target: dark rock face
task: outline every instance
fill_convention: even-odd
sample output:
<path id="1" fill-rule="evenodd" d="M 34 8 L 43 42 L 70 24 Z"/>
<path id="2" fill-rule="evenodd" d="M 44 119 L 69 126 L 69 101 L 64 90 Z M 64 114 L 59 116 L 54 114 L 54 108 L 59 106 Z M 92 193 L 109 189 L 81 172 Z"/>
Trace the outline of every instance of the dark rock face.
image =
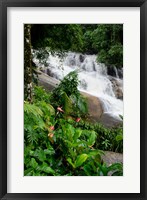
<path id="1" fill-rule="evenodd" d="M 109 66 L 108 65 L 107 70 L 108 75 L 115 77 L 119 78 L 118 77 L 121 79 L 123 79 L 123 69 L 121 68 L 122 69 L 117 69 L 117 68 L 113 66 Z"/>
<path id="2" fill-rule="evenodd" d="M 108 65 L 107 70 L 108 75 L 116 77 L 116 71 L 114 67 L 113 66 L 109 66 Z"/>
<path id="3" fill-rule="evenodd" d="M 118 75 L 120 79 L 123 79 L 123 69 L 118 69 Z"/>
<path id="4" fill-rule="evenodd" d="M 85 57 L 84 55 L 80 54 L 79 57 L 80 62 L 82 63 L 84 61 Z"/>
<path id="5" fill-rule="evenodd" d="M 48 67 L 46 70 L 47 75 L 51 76 L 51 71 Z"/>

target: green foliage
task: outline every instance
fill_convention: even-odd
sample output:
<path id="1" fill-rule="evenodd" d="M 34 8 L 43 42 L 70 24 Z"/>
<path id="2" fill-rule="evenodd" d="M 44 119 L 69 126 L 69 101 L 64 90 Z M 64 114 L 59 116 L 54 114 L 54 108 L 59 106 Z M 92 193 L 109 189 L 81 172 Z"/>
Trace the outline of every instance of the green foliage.
<path id="1" fill-rule="evenodd" d="M 76 127 L 81 128 L 86 130 L 95 131 L 95 132 L 97 135 L 96 143 L 95 143 L 94 147 L 102 150 L 111 151 L 122 153 L 123 151 L 123 128 L 121 127 L 113 128 L 109 129 L 104 127 L 100 124 L 95 123 L 95 124 L 90 123 L 83 120 L 82 119 L 79 123 L 75 123 Z"/>
<path id="2" fill-rule="evenodd" d="M 44 87 L 36 86 L 35 84 L 33 92 L 34 93 L 33 97 L 34 95 L 33 102 L 44 101 L 47 103 L 50 103 L 50 94 L 48 93 L 46 93 L 45 89 L 42 88 Z"/>
<path id="3" fill-rule="evenodd" d="M 105 164 L 98 164 L 100 163 L 97 164 L 99 167 L 98 175 L 101 176 L 109 176 L 107 175 L 111 174 L 111 176 L 122 176 L 123 174 L 123 170 L 122 163 L 115 163 L 109 166 L 109 167 Z"/>
<path id="4" fill-rule="evenodd" d="M 71 72 L 66 76 L 64 78 L 58 86 L 58 87 L 53 90 L 51 101 L 53 106 L 58 107 L 58 106 L 63 107 L 64 112 L 65 110 L 65 115 L 80 116 L 86 115 L 88 112 L 86 100 L 80 93 L 77 88 L 79 83 L 77 71 L 72 71 L 74 72 Z"/>
<path id="5" fill-rule="evenodd" d="M 98 25 L 98 28 L 94 30 L 93 35 L 94 38 L 96 38 L 94 45 L 94 47 L 99 49 L 98 58 L 97 58 L 99 62 L 106 63 L 104 64 L 109 65 L 117 67 L 122 67 L 123 65 L 123 41 L 122 36 L 123 26 L 118 24 L 114 25 L 110 24 L 112 25 Z"/>
<path id="6" fill-rule="evenodd" d="M 123 65 L 123 25 L 119 24 L 101 24 L 99 25 L 92 25 L 86 29 L 84 25 L 83 32 L 83 39 L 84 43 L 83 52 L 87 51 L 85 52 L 92 54 L 98 54 L 97 61 L 98 59 L 98 62 L 104 63 L 107 65 L 109 65 L 117 67 L 122 67 Z"/>
<path id="7" fill-rule="evenodd" d="M 33 95 L 30 102 L 26 101 L 24 103 L 24 175 L 27 176 L 105 176 L 109 175 L 116 176 L 120 176 L 123 174 L 122 163 L 116 163 L 109 166 L 105 163 L 103 163 L 101 156 L 105 150 L 119 152 L 123 152 L 123 131 L 122 127 L 111 129 L 104 128 L 101 124 L 92 124 L 86 121 L 86 114 L 88 113 L 86 100 L 80 94 L 77 88 L 79 82 L 77 72 L 75 71 L 70 73 L 64 78 L 56 89 L 51 94 L 47 93 L 40 87 L 35 86 L 33 89 Z M 46 46 L 53 55 L 56 51 L 60 56 L 65 51 L 80 51 L 90 53 L 98 53 L 98 61 L 102 62 L 106 64 L 118 67 L 122 66 L 123 45 L 122 36 L 122 25 L 81 25 L 71 24 L 65 25 L 61 24 L 39 25 L 32 25 L 31 34 L 33 48 L 41 48 L 43 51 L 38 55 L 44 64 L 49 54 L 44 54 L 44 49 Z M 32 67 L 30 75 L 32 79 L 34 71 Z"/>
<path id="8" fill-rule="evenodd" d="M 71 72 L 67 75 L 64 78 L 58 86 L 58 87 L 54 89 L 54 94 L 58 96 L 58 95 L 62 94 L 63 90 L 67 95 L 68 96 L 74 95 L 78 97 L 80 94 L 77 88 L 79 83 L 78 76 L 78 75 L 77 71 L 73 71 Z"/>
<path id="9" fill-rule="evenodd" d="M 92 25 L 84 24 L 44 24 L 33 24 L 31 31 L 32 45 L 34 49 L 40 49 L 40 53 L 38 54 L 38 58 L 40 57 L 44 65 L 48 56 L 48 51 L 44 50 L 44 48 L 48 47 L 48 50 L 53 54 L 57 53 L 62 56 L 65 51 L 69 51 L 83 52 L 89 54 L 98 54 L 97 62 L 101 62 L 112 66 L 119 67 L 123 67 L 123 24 L 91 24 Z"/>
<path id="10" fill-rule="evenodd" d="M 74 51 L 79 51 L 81 50 L 83 45 L 82 36 L 82 30 L 80 25 L 78 24 L 33 24 L 32 27 L 31 34 L 32 40 L 32 44 L 33 48 L 36 48 L 49 47 L 51 52 L 53 53 L 56 51 L 61 52 L 69 50 Z"/>
<path id="11" fill-rule="evenodd" d="M 25 113 L 36 115 L 34 116 L 39 117 L 43 115 L 43 113 L 36 105 L 32 104 L 28 103 L 30 102 L 25 102 L 24 105 L 24 112 L 27 112 Z"/>
<path id="12" fill-rule="evenodd" d="M 113 130 L 106 129 L 99 124 L 93 125 L 89 123 L 82 120 L 76 123 L 76 120 L 69 118 L 69 119 L 62 115 L 59 117 L 57 117 L 57 112 L 48 102 L 48 96 L 50 97 L 42 88 L 36 87 L 34 91 L 35 91 L 36 96 L 33 96 L 35 100 L 33 104 L 26 102 L 24 104 L 24 136 L 25 140 L 24 155 L 24 175 L 27 176 L 105 176 L 109 175 L 122 176 L 122 164 L 113 164 L 110 166 L 108 166 L 102 161 L 101 156 L 104 152 L 102 150 L 109 149 L 109 151 L 112 147 L 111 145 L 114 145 L 113 148 L 118 151 L 122 150 L 121 143 L 122 145 L 122 134 L 121 129 Z M 109 141 L 110 145 L 106 145 L 108 139 Z M 41 98 L 39 94 L 43 94 Z M 119 134 L 118 130 L 120 130 Z M 115 141 L 116 143 L 114 146 Z"/>
<path id="13" fill-rule="evenodd" d="M 72 102 L 70 98 L 69 98 L 65 92 L 63 92 L 63 94 L 61 96 L 62 99 L 64 99 L 63 102 L 63 107 L 66 114 L 67 115 L 73 114 L 72 113 L 73 109 L 72 108 Z"/>
<path id="14" fill-rule="evenodd" d="M 119 43 L 119 44 L 114 45 L 110 47 L 110 49 L 106 52 L 104 49 L 100 51 L 98 56 L 97 59 L 98 61 L 107 64 L 105 65 L 110 65 L 118 67 L 122 67 L 123 65 L 123 48 L 122 44 Z"/>

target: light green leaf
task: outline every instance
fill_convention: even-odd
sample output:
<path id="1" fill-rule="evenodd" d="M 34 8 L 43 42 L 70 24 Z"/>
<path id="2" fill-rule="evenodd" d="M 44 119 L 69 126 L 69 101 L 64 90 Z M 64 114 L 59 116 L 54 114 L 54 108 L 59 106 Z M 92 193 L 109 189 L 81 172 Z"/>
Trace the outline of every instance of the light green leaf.
<path id="1" fill-rule="evenodd" d="M 71 159 L 72 158 L 67 158 L 68 163 L 71 165 L 72 165 L 73 168 L 75 168 L 75 166 Z"/>
<path id="2" fill-rule="evenodd" d="M 96 135 L 97 134 L 93 131 L 92 131 L 88 140 L 88 145 L 91 146 L 95 143 Z"/>
<path id="3" fill-rule="evenodd" d="M 121 135 L 117 135 L 116 137 L 116 141 L 120 141 L 123 140 L 123 136 Z"/>
<path id="4" fill-rule="evenodd" d="M 44 162 L 41 166 L 38 167 L 38 170 L 41 171 L 42 171 L 49 174 L 53 174 L 54 176 L 55 172 L 52 168 L 48 166 L 48 164 Z"/>
<path id="5" fill-rule="evenodd" d="M 81 136 L 82 130 L 78 129 L 75 131 L 74 137 L 74 141 L 75 143 L 80 136 Z"/>
<path id="6" fill-rule="evenodd" d="M 49 112 L 50 110 L 51 115 L 55 115 L 55 110 L 52 105 L 48 104 Z"/>
<path id="7" fill-rule="evenodd" d="M 88 157 L 88 155 L 86 154 L 80 154 L 82 155 L 77 156 L 77 158 L 75 162 L 75 166 L 76 168 L 80 166 L 85 162 Z"/>
<path id="8" fill-rule="evenodd" d="M 46 155 L 53 155 L 55 152 L 53 148 L 51 146 L 49 149 L 45 149 L 44 152 Z"/>
<path id="9" fill-rule="evenodd" d="M 55 172 L 52 168 L 48 166 L 47 168 L 46 166 L 42 168 L 42 172 L 43 171 L 50 174 L 55 174 Z"/>
<path id="10" fill-rule="evenodd" d="M 100 150 L 91 150 L 88 154 L 88 156 L 90 156 L 103 155 L 104 153 L 104 152 Z"/>

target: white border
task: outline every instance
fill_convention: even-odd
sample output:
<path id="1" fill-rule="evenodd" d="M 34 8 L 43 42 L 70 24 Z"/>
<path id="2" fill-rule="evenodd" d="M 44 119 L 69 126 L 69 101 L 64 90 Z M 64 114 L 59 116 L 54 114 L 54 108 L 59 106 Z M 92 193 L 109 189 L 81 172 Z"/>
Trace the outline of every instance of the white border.
<path id="1" fill-rule="evenodd" d="M 8 56 L 8 126 L 8 170 L 8 179 L 7 192 L 10 193 L 140 193 L 140 8 L 8 8 Z M 23 24 L 26 23 L 97 23 L 124 23 L 124 176 L 122 177 L 23 177 Z"/>

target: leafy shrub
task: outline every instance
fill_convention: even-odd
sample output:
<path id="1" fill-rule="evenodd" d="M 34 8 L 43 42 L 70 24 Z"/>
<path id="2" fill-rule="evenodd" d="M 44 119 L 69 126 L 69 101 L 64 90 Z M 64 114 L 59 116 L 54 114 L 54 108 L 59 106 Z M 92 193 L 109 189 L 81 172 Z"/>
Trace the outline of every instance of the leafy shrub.
<path id="1" fill-rule="evenodd" d="M 97 134 L 98 136 L 96 140 L 95 147 L 96 148 L 103 150 L 112 151 L 122 153 L 123 151 L 123 128 L 121 127 L 114 128 L 108 129 L 110 128 L 106 128 L 101 124 L 97 123 L 93 124 L 89 122 L 87 122 L 83 120 L 82 119 L 79 123 L 75 123 L 76 127 L 79 128 L 77 127 L 84 129 L 93 131 L 91 130 L 94 130 Z"/>
<path id="2" fill-rule="evenodd" d="M 50 95 L 51 97 L 50 93 L 48 93 L 44 90 L 46 89 L 42 89 L 44 88 L 39 86 L 34 86 L 33 94 L 34 98 L 33 97 L 33 102 L 44 101 L 47 103 L 50 103 Z"/>
<path id="3" fill-rule="evenodd" d="M 108 129 L 104 128 L 101 124 L 93 124 L 86 122 L 80 118 L 76 118 L 68 116 L 68 115 L 73 108 L 71 106 L 69 109 L 68 105 L 72 104 L 71 100 L 66 93 L 62 93 L 64 99 L 68 102 L 66 106 L 64 105 L 67 115 L 63 113 L 61 108 L 55 109 L 50 103 L 50 94 L 48 94 L 40 87 L 35 87 L 34 92 L 34 103 L 32 104 L 26 101 L 24 103 L 24 143 L 25 141 L 24 150 L 24 175 L 27 176 L 104 176 L 111 175 L 122 176 L 122 164 L 118 163 L 108 166 L 102 161 L 101 156 L 104 152 L 101 150 L 111 150 L 121 152 L 123 146 L 122 128 L 114 129 Z"/>
<path id="4" fill-rule="evenodd" d="M 100 50 L 100 51 L 97 58 L 98 62 L 104 63 L 109 66 L 110 65 L 117 67 L 122 67 L 123 65 L 123 48 L 122 44 L 118 43 L 118 44 L 113 45 L 109 48 L 111 49 L 105 50 L 104 49 Z"/>
<path id="5" fill-rule="evenodd" d="M 71 72 L 66 76 L 64 78 L 61 82 L 58 87 L 53 90 L 52 97 L 52 101 L 51 99 L 52 104 L 54 107 L 58 107 L 58 106 L 62 107 L 66 114 L 70 114 L 74 116 L 83 116 L 87 114 L 88 112 L 88 110 L 86 100 L 80 93 L 78 89 L 78 85 L 79 83 L 77 71 L 72 71 L 74 72 Z"/>

